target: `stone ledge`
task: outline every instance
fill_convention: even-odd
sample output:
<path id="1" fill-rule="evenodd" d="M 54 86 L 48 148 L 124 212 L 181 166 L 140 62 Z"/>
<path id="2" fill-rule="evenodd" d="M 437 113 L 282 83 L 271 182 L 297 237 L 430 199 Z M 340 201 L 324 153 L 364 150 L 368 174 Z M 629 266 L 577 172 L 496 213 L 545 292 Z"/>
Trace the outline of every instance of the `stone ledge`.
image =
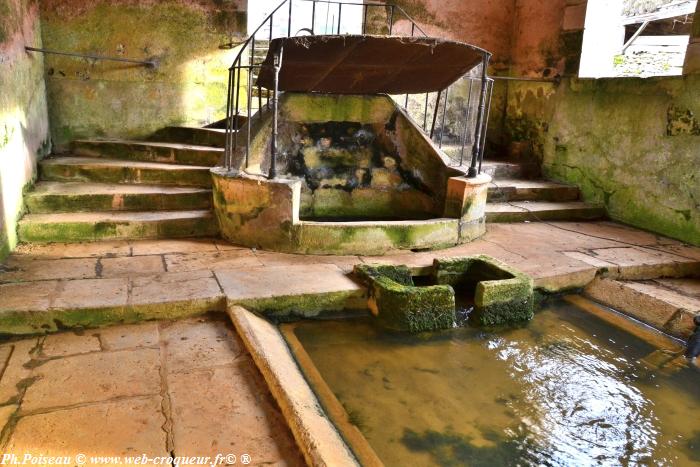
<path id="1" fill-rule="evenodd" d="M 238 306 L 233 306 L 228 309 L 228 313 L 237 331 L 267 383 L 270 390 L 279 405 L 308 464 L 316 466 L 359 466 L 358 462 L 331 422 L 326 416 L 321 406 L 297 365 L 278 329 L 271 323 Z"/>
<path id="2" fill-rule="evenodd" d="M 657 285 L 643 282 L 625 281 L 601 278 L 596 278 L 583 290 L 586 295 L 595 300 L 676 337 L 686 339 L 694 330 L 693 316 L 700 314 L 700 299 L 690 298 Z"/>

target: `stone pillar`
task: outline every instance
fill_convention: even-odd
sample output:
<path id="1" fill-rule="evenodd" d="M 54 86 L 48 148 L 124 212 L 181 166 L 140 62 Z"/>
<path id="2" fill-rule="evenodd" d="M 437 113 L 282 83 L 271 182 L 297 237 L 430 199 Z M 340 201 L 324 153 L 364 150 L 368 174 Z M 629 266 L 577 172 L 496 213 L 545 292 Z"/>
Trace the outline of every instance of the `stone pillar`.
<path id="1" fill-rule="evenodd" d="M 686 54 L 684 68 L 684 74 L 700 74 L 700 3 L 699 1 L 694 17 L 692 34 L 689 43 Z"/>

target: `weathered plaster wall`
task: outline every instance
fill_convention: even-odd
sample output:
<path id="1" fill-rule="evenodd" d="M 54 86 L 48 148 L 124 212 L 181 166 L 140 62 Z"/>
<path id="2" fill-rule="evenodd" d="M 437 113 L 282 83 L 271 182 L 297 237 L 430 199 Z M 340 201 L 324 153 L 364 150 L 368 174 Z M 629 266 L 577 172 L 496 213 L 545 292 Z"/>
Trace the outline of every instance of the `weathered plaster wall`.
<path id="1" fill-rule="evenodd" d="M 475 2 L 466 2 L 462 0 L 398 0 L 391 2 L 403 8 L 419 25 L 428 35 L 466 42 L 479 46 L 493 53 L 493 67 L 500 70 L 507 67 L 510 59 L 511 37 L 515 0 L 491 0 Z M 410 26 L 397 11 L 395 18 L 397 22 L 395 31 L 410 34 Z M 374 8 L 369 11 L 374 12 Z"/>
<path id="2" fill-rule="evenodd" d="M 62 145 L 75 138 L 100 136 L 130 138 L 141 137 L 167 125 L 180 124 L 205 124 L 222 118 L 225 111 L 227 72 L 238 49 L 221 49 L 222 44 L 240 40 L 245 35 L 246 19 L 246 0 L 198 0 L 98 0 L 87 2 L 80 0 L 43 0 L 41 4 L 42 34 L 44 44 L 48 49 L 139 59 L 156 59 L 160 64 L 155 70 L 132 64 L 47 55 L 45 61 L 52 134 L 55 144 Z"/>
<path id="3" fill-rule="evenodd" d="M 611 218 L 700 245 L 700 75 L 683 77 L 648 79 L 618 79 L 591 81 L 568 80 L 561 85 L 554 96 L 553 116 L 543 144 L 543 171 L 550 177 L 575 183 L 582 188 L 585 199 L 606 204 Z"/>
<path id="4" fill-rule="evenodd" d="M 22 210 L 22 197 L 25 186 L 32 181 L 36 170 L 36 161 L 48 151 L 48 122 L 45 87 L 43 77 L 43 58 L 39 55 L 29 54 L 24 51 L 24 45 L 41 46 L 39 15 L 37 2 L 33 0 L 0 0 L 0 262 L 17 243 L 16 226 Z"/>

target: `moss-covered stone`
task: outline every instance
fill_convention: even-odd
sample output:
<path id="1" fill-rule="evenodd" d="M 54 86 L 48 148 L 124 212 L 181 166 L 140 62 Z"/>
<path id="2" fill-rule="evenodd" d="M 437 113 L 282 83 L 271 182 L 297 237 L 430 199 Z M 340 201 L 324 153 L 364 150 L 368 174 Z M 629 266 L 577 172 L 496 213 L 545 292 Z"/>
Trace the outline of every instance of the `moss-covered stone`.
<path id="1" fill-rule="evenodd" d="M 481 255 L 471 257 L 444 259 L 434 259 L 434 279 L 437 284 L 447 284 L 459 291 L 474 294 L 474 315 L 481 325 L 498 325 L 526 321 L 532 319 L 534 311 L 533 282 L 530 277 L 488 256 Z"/>
<path id="2" fill-rule="evenodd" d="M 585 202 L 604 205 L 610 218 L 695 244 L 700 244 L 700 212 L 697 208 L 697 201 L 700 197 L 697 180 L 698 128 L 697 117 L 700 113 L 700 74 L 686 76 L 641 79 L 625 78 L 593 80 L 564 79 L 559 86 L 551 83 L 509 83 L 506 126 L 511 140 L 524 142 L 533 159 L 542 161 L 542 169 L 545 177 L 579 186 Z"/>
<path id="3" fill-rule="evenodd" d="M 404 266 L 378 266 L 360 265 L 355 267 L 355 274 L 368 284 L 369 292 L 368 306 L 382 326 L 389 329 L 400 331 L 418 332 L 431 331 L 451 328 L 455 321 L 455 299 L 452 287 L 443 285 L 420 287 L 414 286 L 409 269 Z"/>
<path id="4" fill-rule="evenodd" d="M 244 38 L 246 25 L 245 3 L 239 0 L 198 2 L 186 0 L 176 0 L 161 2 L 122 2 L 110 0 L 87 2 L 72 0 L 50 0 L 40 2 L 42 19 L 41 31 L 44 41 L 54 49 L 146 60 L 156 59 L 159 64 L 156 69 L 58 56 L 47 56 L 47 81 L 49 96 L 53 103 L 50 113 L 54 141 L 60 145 L 68 143 L 70 139 L 92 137 L 100 135 L 135 139 L 147 136 L 162 126 L 184 124 L 201 125 L 221 118 L 225 115 L 228 69 L 240 48 L 221 48 L 217 46 Z"/>

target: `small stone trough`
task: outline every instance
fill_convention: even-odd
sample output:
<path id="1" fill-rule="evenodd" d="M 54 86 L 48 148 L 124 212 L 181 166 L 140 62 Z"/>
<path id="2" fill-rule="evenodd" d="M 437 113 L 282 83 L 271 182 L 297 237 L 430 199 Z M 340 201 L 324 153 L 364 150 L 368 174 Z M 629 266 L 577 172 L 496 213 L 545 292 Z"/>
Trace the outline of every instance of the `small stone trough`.
<path id="1" fill-rule="evenodd" d="M 511 324 L 531 320 L 534 312 L 533 282 L 530 277 L 488 256 L 473 256 L 453 259 L 435 259 L 431 279 L 432 285 L 416 286 L 409 268 L 405 266 L 383 265 L 379 266 L 357 265 L 353 273 L 369 287 L 368 307 L 380 325 L 391 330 L 414 332 L 432 331 L 454 327 L 457 321 L 456 297 L 473 296 L 473 311 L 470 315 L 478 324 L 487 326 Z"/>

